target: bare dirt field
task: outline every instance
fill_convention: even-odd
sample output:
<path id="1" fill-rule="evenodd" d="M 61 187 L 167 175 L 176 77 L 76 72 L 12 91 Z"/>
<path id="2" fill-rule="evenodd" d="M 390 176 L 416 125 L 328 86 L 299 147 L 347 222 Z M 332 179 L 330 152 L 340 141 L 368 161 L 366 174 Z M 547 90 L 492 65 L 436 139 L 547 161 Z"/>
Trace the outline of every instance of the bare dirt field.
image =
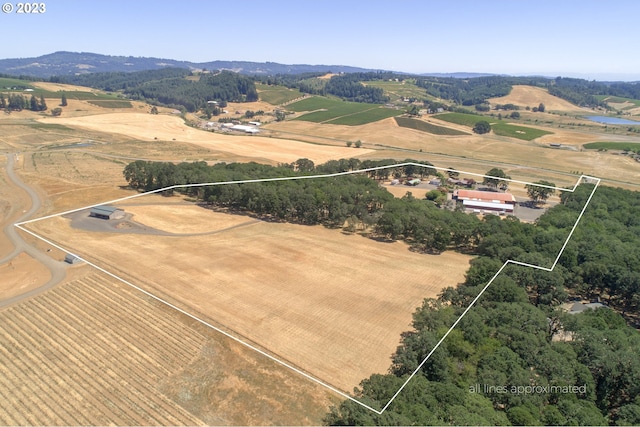
<path id="1" fill-rule="evenodd" d="M 524 109 L 527 105 L 532 108 L 537 107 L 540 103 L 544 104 L 547 110 L 566 112 L 577 112 L 575 111 L 591 112 L 591 110 L 578 107 L 565 100 L 549 94 L 546 89 L 525 85 L 514 85 L 510 94 L 506 96 L 488 99 L 492 105 L 499 104 L 505 104 L 510 103 L 519 106 Z"/>
<path id="2" fill-rule="evenodd" d="M 6 264 L 0 266 L 0 300 L 8 299 L 14 296 L 19 295 L 44 284 L 51 277 L 48 269 L 27 254 L 23 252 Z"/>
<path id="3" fill-rule="evenodd" d="M 317 377 L 348 392 L 369 374 L 387 372 L 391 356 L 399 342 L 400 333 L 410 328 L 411 314 L 425 297 L 435 297 L 443 288 L 463 281 L 470 257 L 450 252 L 435 256 L 413 253 L 401 242 L 381 243 L 356 235 L 343 235 L 340 231 L 298 225 L 260 222 L 230 229 L 228 214 L 210 212 L 210 217 L 188 217 L 189 210 L 184 210 L 185 220 L 195 224 L 201 221 L 208 230 L 215 223 L 227 231 L 205 236 L 173 237 L 138 235 L 133 240 L 129 234 L 95 233 L 71 229 L 67 220 L 58 217 L 32 225 L 41 233 L 86 258 L 127 277 L 191 310 L 201 314 L 302 368 Z M 174 218 L 180 206 L 169 207 L 165 225 Z M 161 217 L 165 215 L 163 205 L 146 214 Z M 144 212 L 139 210 L 135 221 L 146 224 Z"/>
<path id="4" fill-rule="evenodd" d="M 321 387 L 295 377 L 289 371 L 192 321 L 111 278 L 93 272 L 22 303 L 0 311 L 0 398 L 2 402 L 0 425 L 257 425 L 276 424 L 293 425 L 320 424 L 323 413 L 338 400 Z"/>
<path id="5" fill-rule="evenodd" d="M 215 151 L 231 152 L 240 156 L 276 162 L 292 162 L 304 156 L 320 164 L 331 159 L 346 157 L 353 152 L 346 147 L 334 147 L 309 144 L 297 141 L 257 136 L 231 135 L 208 132 L 188 127 L 179 117 L 163 115 L 154 115 L 138 113 L 111 113 L 92 116 L 69 118 L 62 117 L 41 119 L 41 123 L 52 123 L 92 130 L 103 130 L 107 129 L 112 133 L 121 134 L 147 141 L 156 139 L 165 140 L 173 140 L 192 143 Z M 367 150 L 362 150 L 362 154 L 366 154 Z"/>

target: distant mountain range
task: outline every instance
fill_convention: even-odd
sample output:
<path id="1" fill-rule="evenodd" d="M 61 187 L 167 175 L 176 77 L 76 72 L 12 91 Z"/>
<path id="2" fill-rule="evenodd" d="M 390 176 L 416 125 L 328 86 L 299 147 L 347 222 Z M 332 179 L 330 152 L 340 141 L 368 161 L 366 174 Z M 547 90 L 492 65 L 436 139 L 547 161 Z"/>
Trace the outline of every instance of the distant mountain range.
<path id="1" fill-rule="evenodd" d="M 253 75 L 298 74 L 308 72 L 322 72 L 345 73 L 379 71 L 379 70 L 339 65 L 280 64 L 273 62 L 225 61 L 219 60 L 201 63 L 149 57 L 114 56 L 83 52 L 72 52 L 61 51 L 50 54 L 31 58 L 0 59 L 0 73 L 18 76 L 22 75 L 43 78 L 101 72 L 128 72 L 158 69 L 168 67 L 186 68 L 193 70 L 229 70 L 243 74 Z M 467 78 L 485 76 L 493 74 L 471 73 L 435 73 L 420 75 L 427 76 Z"/>

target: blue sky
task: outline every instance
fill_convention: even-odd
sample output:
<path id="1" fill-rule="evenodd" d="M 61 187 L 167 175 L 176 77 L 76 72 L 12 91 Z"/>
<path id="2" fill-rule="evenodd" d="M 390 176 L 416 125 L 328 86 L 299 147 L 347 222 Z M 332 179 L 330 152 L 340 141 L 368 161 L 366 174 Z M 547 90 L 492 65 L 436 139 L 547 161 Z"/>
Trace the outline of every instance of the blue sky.
<path id="1" fill-rule="evenodd" d="M 427 72 L 478 72 L 575 76 L 590 79 L 607 79 L 640 80 L 640 66 L 638 22 L 640 1 L 634 0 L 536 0 L 481 0 L 359 1 L 341 0 L 293 1 L 271 0 L 254 1 L 184 0 L 165 1 L 127 0 L 95 0 L 91 1 L 45 0 L 46 13 L 39 15 L 0 14 L 0 26 L 4 35 L 0 57 L 7 58 L 37 56 L 61 50 L 90 52 L 114 55 L 148 56 L 202 62 L 216 60 L 268 61 L 292 64 L 335 64 L 418 73 Z"/>

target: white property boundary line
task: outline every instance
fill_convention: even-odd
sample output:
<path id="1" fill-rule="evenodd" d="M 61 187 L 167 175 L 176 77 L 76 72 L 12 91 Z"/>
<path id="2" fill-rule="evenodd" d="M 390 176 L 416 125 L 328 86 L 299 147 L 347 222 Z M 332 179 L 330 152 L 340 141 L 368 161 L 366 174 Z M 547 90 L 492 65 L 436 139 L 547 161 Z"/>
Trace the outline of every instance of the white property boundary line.
<path id="1" fill-rule="evenodd" d="M 567 245 L 601 181 L 599 178 L 581 175 L 573 188 L 569 189 L 532 183 L 510 179 L 501 178 L 469 172 L 448 168 L 444 168 L 412 162 L 406 162 L 397 164 L 330 174 L 246 180 L 193 184 L 175 185 L 113 200 L 21 222 L 13 224 L 17 228 L 68 254 L 76 257 L 98 270 L 187 316 L 237 342 L 253 350 L 275 362 L 292 370 L 310 380 L 367 409 L 380 415 L 386 410 L 411 380 L 419 371 L 477 301 L 508 264 L 514 264 L 550 272 L 554 270 Z M 376 409 L 289 364 L 215 326 L 122 278 L 23 227 L 23 225 L 59 216 L 65 215 L 105 204 L 111 204 L 147 195 L 180 188 L 201 187 L 221 185 L 298 180 L 305 179 L 324 178 L 363 173 L 378 170 L 407 166 L 410 165 L 438 170 L 446 172 L 456 172 L 483 178 L 488 177 L 505 181 L 528 185 L 532 185 L 560 191 L 574 192 L 580 183 L 585 179 L 595 181 L 595 185 L 570 232 L 551 267 L 538 266 L 514 260 L 507 260 L 483 288 L 397 391 L 380 411 Z"/>

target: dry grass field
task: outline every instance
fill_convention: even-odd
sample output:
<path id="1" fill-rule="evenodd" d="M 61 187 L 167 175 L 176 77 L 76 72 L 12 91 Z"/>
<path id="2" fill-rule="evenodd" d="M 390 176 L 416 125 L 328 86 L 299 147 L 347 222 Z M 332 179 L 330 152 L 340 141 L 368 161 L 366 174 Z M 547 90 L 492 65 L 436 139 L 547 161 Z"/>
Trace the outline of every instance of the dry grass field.
<path id="1" fill-rule="evenodd" d="M 140 293 L 106 276 L 92 273 L 17 305 L 0 311 L 0 398 L 2 405 L 0 425 L 182 425 L 319 424 L 323 413 L 314 408 L 325 408 L 335 400 L 320 387 L 300 381 L 272 362 L 252 352 L 248 352 L 232 341 L 215 336 L 186 317 L 157 303 Z M 280 380 L 297 387 L 296 394 L 279 385 Z M 300 405 L 309 403 L 310 412 L 305 413 Z M 269 381 L 274 384 L 267 392 L 264 388 Z M 238 407 L 254 408 L 243 412 Z"/>
<path id="2" fill-rule="evenodd" d="M 559 143 L 578 146 L 584 142 L 602 140 L 611 140 L 611 136 L 597 133 L 549 128 L 554 133 L 533 141 L 523 141 L 494 135 L 444 136 L 430 134 L 396 126 L 392 118 L 361 126 L 324 125 L 297 121 L 288 121 L 268 126 L 276 136 L 294 135 L 299 139 L 316 138 L 318 134 L 336 141 L 362 140 L 364 148 L 374 148 L 376 152 L 356 157 L 363 158 L 388 158 L 429 160 L 437 166 L 448 167 L 466 163 L 468 171 L 483 173 L 495 166 L 505 169 L 522 170 L 519 179 L 527 180 L 533 177 L 547 179 L 557 171 L 565 174 L 577 171 L 599 177 L 611 180 L 611 185 L 619 185 L 637 189 L 640 184 L 640 170 L 637 163 L 631 158 L 590 151 L 552 149 L 549 143 Z M 449 124 L 432 118 L 433 123 L 449 126 Z M 575 184 L 575 179 L 566 176 L 567 183 Z M 357 149 L 351 149 L 352 156 L 357 154 Z M 562 180 L 553 178 L 557 184 Z"/>
<path id="3" fill-rule="evenodd" d="M 546 89 L 525 85 L 514 85 L 510 94 L 503 97 L 492 98 L 488 100 L 492 105 L 501 104 L 506 104 L 510 103 L 519 106 L 523 109 L 527 106 L 532 108 L 537 106 L 542 102 L 548 111 L 571 112 L 578 112 L 589 113 L 593 110 L 578 107 L 565 100 L 549 94 Z"/>
<path id="4" fill-rule="evenodd" d="M 112 133 L 125 135 L 148 141 L 156 139 L 186 142 L 217 151 L 230 152 L 242 157 L 251 158 L 257 161 L 276 162 L 292 162 L 304 156 L 320 164 L 331 159 L 346 157 L 354 151 L 344 147 L 335 147 L 309 144 L 297 141 L 259 136 L 231 135 L 207 132 L 186 126 L 181 118 L 173 116 L 136 113 L 111 113 L 92 116 L 69 118 L 62 117 L 41 119 L 41 123 L 53 123 L 96 131 L 103 131 L 107 129 Z M 366 154 L 369 150 L 362 150 L 362 154 Z"/>
<path id="5" fill-rule="evenodd" d="M 412 253 L 403 242 L 381 243 L 356 235 L 343 235 L 340 231 L 317 227 L 249 221 L 248 217 L 205 211 L 208 215 L 190 216 L 193 207 L 178 205 L 157 205 L 153 210 L 133 205 L 134 220 L 143 224 L 153 224 L 168 231 L 182 209 L 182 221 L 209 231 L 214 223 L 220 230 L 203 236 L 172 237 L 137 234 L 134 240 L 126 233 L 96 233 L 71 229 L 69 220 L 58 217 L 33 224 L 37 231 L 92 261 L 176 302 L 187 310 L 199 313 L 291 362 L 317 377 L 348 392 L 369 374 L 386 372 L 392 354 L 399 342 L 400 333 L 410 328 L 411 314 L 425 297 L 435 297 L 445 286 L 453 286 L 463 280 L 470 257 L 450 252 L 435 256 Z"/>
<path id="6" fill-rule="evenodd" d="M 7 299 L 21 294 L 44 284 L 50 277 L 50 273 L 45 267 L 30 256 L 23 252 L 8 263 L 0 266 L 0 300 Z"/>
<path id="7" fill-rule="evenodd" d="M 162 236 L 88 232 L 69 228 L 69 220 L 56 218 L 30 225 L 36 230 L 102 266 L 199 315 L 347 392 L 373 372 L 385 372 L 403 331 L 410 329 L 411 313 L 425 298 L 461 281 L 470 258 L 453 252 L 435 256 L 411 253 L 403 243 L 384 243 L 319 227 L 266 223 L 249 217 L 208 211 L 175 197 L 145 196 L 121 203 L 143 225 L 185 236 Z M 85 265 L 69 268 L 66 279 L 54 289 L 0 311 L 0 425 L 153 425 L 168 424 L 295 425 L 320 424 L 329 406 L 341 400 L 322 387 L 141 294 Z M 575 127 L 570 123 L 585 111 L 548 94 L 544 89 L 516 86 L 510 95 L 490 101 L 535 107 L 541 102 L 557 114 L 536 113 L 526 125 L 554 132 L 530 142 L 492 135 L 440 136 L 398 127 L 392 118 L 361 126 L 322 125 L 298 120 L 264 124 L 264 136 L 226 135 L 190 128 L 169 109 L 160 108 L 160 115 L 148 114 L 150 106 L 135 101 L 132 108 L 110 109 L 71 98 L 61 117 L 27 111 L 0 115 L 0 167 L 5 167 L 4 153 L 21 153 L 14 169 L 42 197 L 42 206 L 35 217 L 137 194 L 124 188 L 123 167 L 132 160 L 232 162 L 254 161 L 275 164 L 307 157 L 317 163 L 339 158 L 430 160 L 433 164 L 482 174 L 498 166 L 513 178 L 528 181 L 546 179 L 563 186 L 573 186 L 580 171 L 606 179 L 602 184 L 626 186 L 637 190 L 640 183 L 638 163 L 626 156 L 580 149 L 583 143 L 598 141 L 638 141 L 637 137 L 595 124 Z M 33 288 L 47 280 L 49 272 L 25 253 L 0 266 L 0 300 Z M 29 199 L 0 173 L 0 228 L 12 222 L 30 206 Z M 271 110 L 265 103 L 228 105 L 231 115 L 247 110 Z M 27 242 L 44 252 L 52 247 L 22 233 Z M 50 83 L 35 83 L 48 90 L 83 90 Z M 0 258 L 13 248 L 4 235 L 0 239 Z M 422 193 L 404 186 L 392 189 L 397 197 L 410 190 L 418 197 Z M 550 149 L 551 142 L 571 146 L 574 150 Z M 361 149 L 345 147 L 345 142 L 362 140 Z M 59 261 L 65 254 L 54 249 L 47 254 Z M 61 99 L 46 99 L 52 109 Z M 430 122 L 456 128 L 429 117 Z"/>

